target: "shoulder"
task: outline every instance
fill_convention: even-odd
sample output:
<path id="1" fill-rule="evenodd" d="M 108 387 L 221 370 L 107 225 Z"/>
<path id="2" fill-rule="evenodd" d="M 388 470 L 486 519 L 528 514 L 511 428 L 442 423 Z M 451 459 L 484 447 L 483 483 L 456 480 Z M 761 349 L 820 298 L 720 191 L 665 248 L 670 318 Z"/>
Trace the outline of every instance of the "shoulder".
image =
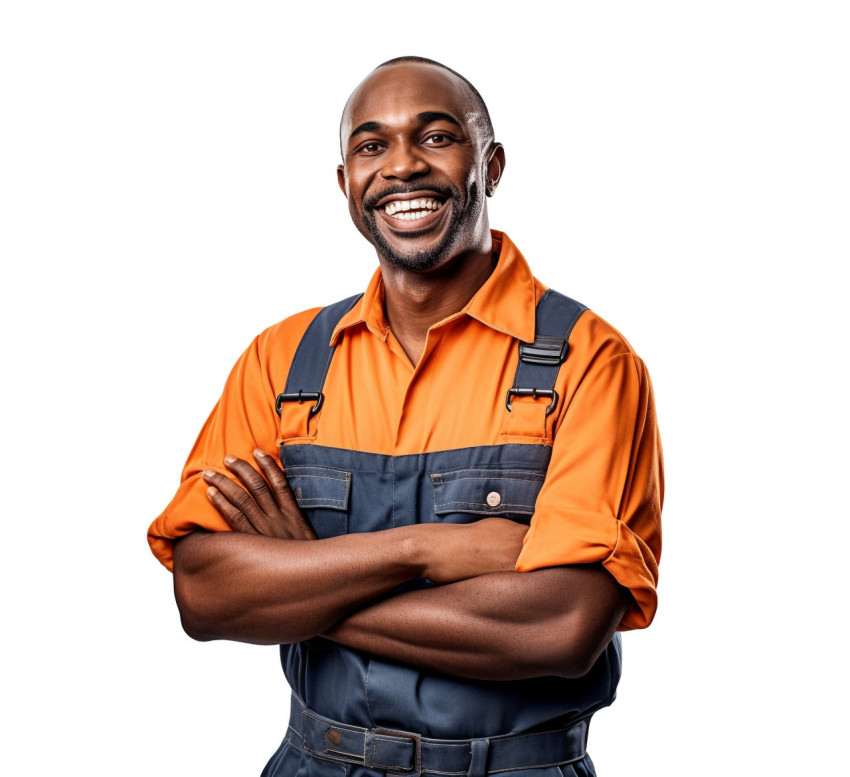
<path id="1" fill-rule="evenodd" d="M 560 372 L 558 383 L 565 398 L 565 407 L 581 388 L 587 393 L 590 386 L 608 386 L 608 391 L 622 396 L 623 401 L 631 393 L 642 394 L 649 379 L 645 365 L 625 336 L 605 319 L 591 309 L 586 309 L 578 318 L 569 336 L 569 349 L 567 358 Z"/>
<path id="2" fill-rule="evenodd" d="M 579 313 L 569 334 L 570 358 L 573 362 L 597 362 L 623 356 L 638 358 L 630 343 L 622 333 L 594 311 L 585 301 L 576 299 L 554 288 L 549 288 L 536 279 L 538 304 L 546 294 L 560 297 L 564 304 L 557 307 L 558 312 L 572 319 Z"/>
<path id="3" fill-rule="evenodd" d="M 280 321 L 261 332 L 255 340 L 262 351 L 294 350 L 309 325 L 322 308 L 316 307 L 292 315 Z"/>
<path id="4" fill-rule="evenodd" d="M 587 309 L 577 322 L 570 337 L 570 349 L 573 356 L 580 354 L 588 360 L 605 360 L 625 356 L 629 356 L 635 359 L 639 358 L 630 343 L 620 331 L 592 310 Z"/>
<path id="5" fill-rule="evenodd" d="M 289 368 L 302 336 L 314 318 L 323 308 L 316 307 L 294 314 L 270 326 L 257 335 L 243 353 L 235 368 L 237 372 L 246 371 L 246 376 L 260 376 L 263 383 L 267 382 L 271 390 L 283 390 L 275 388 L 285 381 Z"/>

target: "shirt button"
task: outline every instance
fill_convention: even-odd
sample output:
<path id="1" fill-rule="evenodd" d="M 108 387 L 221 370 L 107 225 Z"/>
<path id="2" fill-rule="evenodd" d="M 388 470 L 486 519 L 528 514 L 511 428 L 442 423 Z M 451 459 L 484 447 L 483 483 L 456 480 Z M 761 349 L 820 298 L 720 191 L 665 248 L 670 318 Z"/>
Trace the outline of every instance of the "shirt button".
<path id="1" fill-rule="evenodd" d="M 340 746 L 342 738 L 340 732 L 335 729 L 330 729 L 326 734 L 326 740 L 330 745 L 335 746 Z"/>
<path id="2" fill-rule="evenodd" d="M 302 498 L 302 491 L 301 487 L 296 487 L 294 494 L 297 501 L 300 502 Z"/>
<path id="3" fill-rule="evenodd" d="M 486 500 L 487 504 L 491 507 L 496 507 L 500 505 L 501 501 L 501 495 L 497 492 L 494 491 L 487 494 Z"/>

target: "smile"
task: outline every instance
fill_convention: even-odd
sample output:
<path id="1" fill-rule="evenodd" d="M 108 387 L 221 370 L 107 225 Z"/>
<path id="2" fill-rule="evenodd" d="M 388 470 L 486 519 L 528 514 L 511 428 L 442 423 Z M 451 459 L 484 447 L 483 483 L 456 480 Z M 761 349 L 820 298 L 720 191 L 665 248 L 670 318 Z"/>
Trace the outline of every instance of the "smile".
<path id="1" fill-rule="evenodd" d="M 423 218 L 438 210 L 442 207 L 443 202 L 433 198 L 421 198 L 410 200 L 393 200 L 385 204 L 383 207 L 384 212 L 389 216 L 397 220 L 403 220 L 407 221 L 416 220 Z"/>

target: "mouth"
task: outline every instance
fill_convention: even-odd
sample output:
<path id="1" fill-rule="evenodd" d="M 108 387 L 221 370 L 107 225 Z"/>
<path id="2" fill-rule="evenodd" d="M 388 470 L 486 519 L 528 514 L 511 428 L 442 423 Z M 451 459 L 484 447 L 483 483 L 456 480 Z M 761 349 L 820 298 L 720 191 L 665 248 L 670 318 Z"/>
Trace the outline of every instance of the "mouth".
<path id="1" fill-rule="evenodd" d="M 438 211 L 443 207 L 445 200 L 440 198 L 432 197 L 420 197 L 412 199 L 392 199 L 384 203 L 381 208 L 386 215 L 397 221 L 416 221 L 427 217 Z"/>

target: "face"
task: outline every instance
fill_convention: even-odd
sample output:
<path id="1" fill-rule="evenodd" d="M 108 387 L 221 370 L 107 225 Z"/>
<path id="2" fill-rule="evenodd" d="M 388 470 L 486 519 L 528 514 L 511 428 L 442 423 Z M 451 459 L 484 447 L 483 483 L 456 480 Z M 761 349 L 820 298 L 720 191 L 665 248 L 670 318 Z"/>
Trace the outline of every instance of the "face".
<path id="1" fill-rule="evenodd" d="M 358 229 L 375 246 L 380 256 L 394 266 L 415 271 L 430 271 L 475 248 L 490 237 L 485 204 L 486 178 L 497 181 L 504 161 L 502 147 L 482 137 L 475 118 L 475 103 L 464 81 L 437 66 L 415 63 L 400 63 L 375 70 L 355 91 L 345 109 L 341 128 L 344 163 L 338 170 L 340 186 L 348 199 L 351 216 Z"/>

